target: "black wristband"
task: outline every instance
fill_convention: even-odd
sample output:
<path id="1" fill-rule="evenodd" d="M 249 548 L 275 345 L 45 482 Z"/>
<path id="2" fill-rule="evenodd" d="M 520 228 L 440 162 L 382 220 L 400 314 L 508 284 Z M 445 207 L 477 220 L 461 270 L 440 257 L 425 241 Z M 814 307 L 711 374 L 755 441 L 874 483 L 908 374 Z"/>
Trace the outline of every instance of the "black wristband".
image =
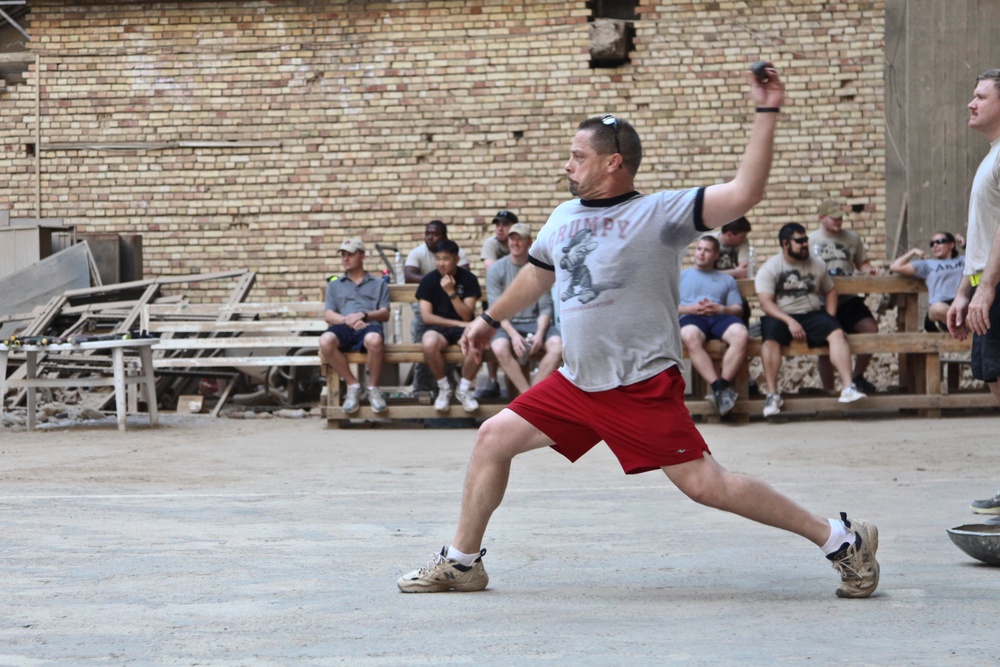
<path id="1" fill-rule="evenodd" d="M 496 321 L 489 315 L 484 311 L 479 317 L 486 322 L 490 326 L 495 329 L 498 329 L 500 326 L 500 322 Z"/>
<path id="2" fill-rule="evenodd" d="M 454 299 L 458 297 L 459 296 L 457 292 L 454 292 L 447 295 L 449 299 Z"/>
<path id="3" fill-rule="evenodd" d="M 761 113 L 780 113 L 781 109 L 778 107 L 757 107 L 754 112 Z"/>

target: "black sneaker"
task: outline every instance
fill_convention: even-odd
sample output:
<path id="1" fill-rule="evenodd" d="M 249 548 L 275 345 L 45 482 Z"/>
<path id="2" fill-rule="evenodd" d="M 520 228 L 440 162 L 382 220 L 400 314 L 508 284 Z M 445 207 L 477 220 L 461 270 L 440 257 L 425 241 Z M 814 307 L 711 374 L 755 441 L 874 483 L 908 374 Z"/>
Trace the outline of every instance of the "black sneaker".
<path id="1" fill-rule="evenodd" d="M 875 394 L 878 389 L 861 374 L 853 379 L 854 384 L 858 391 L 864 394 L 869 395 Z"/>
<path id="2" fill-rule="evenodd" d="M 498 380 L 490 380 L 487 386 L 481 390 L 477 391 L 474 398 L 481 399 L 491 399 L 500 398 L 501 394 Z"/>
<path id="3" fill-rule="evenodd" d="M 1000 491 L 994 497 L 982 500 L 976 500 L 971 503 L 970 507 L 974 513 L 981 514 L 1000 514 Z"/>

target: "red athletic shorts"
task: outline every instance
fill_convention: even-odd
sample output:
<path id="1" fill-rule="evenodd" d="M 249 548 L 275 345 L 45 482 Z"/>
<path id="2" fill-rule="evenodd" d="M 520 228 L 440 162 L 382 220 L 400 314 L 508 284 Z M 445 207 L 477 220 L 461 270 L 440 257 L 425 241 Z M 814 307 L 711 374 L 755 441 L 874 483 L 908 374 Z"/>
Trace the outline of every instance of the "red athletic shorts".
<path id="1" fill-rule="evenodd" d="M 651 378 L 634 384 L 600 392 L 585 392 L 572 385 L 560 372 L 556 372 L 515 399 L 508 407 L 554 441 L 553 449 L 575 462 L 602 439 L 617 457 L 626 474 L 636 474 L 701 458 L 710 452 L 684 404 L 684 381 L 677 367 L 672 367 Z"/>

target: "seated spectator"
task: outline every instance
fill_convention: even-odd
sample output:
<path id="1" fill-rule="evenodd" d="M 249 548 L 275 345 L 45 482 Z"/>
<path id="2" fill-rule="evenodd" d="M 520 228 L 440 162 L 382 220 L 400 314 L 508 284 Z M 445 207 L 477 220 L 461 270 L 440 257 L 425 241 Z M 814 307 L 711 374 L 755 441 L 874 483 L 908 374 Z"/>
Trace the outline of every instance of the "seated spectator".
<path id="1" fill-rule="evenodd" d="M 448 410 L 452 391 L 446 373 L 443 351 L 446 346 L 458 343 L 465 329 L 474 318 L 476 304 L 482 295 L 478 280 L 471 272 L 458 266 L 459 252 L 457 244 L 450 240 L 441 242 L 436 249 L 436 268 L 422 278 L 416 293 L 422 319 L 426 328 L 421 340 L 426 365 L 437 382 L 438 395 L 435 401 L 435 409 L 443 412 Z M 467 412 L 474 412 L 479 406 L 475 398 L 473 384 L 480 364 L 472 353 L 464 358 L 460 385 L 455 391 L 455 395 Z"/>
<path id="2" fill-rule="evenodd" d="M 715 265 L 716 269 L 736 279 L 742 279 L 747 278 L 750 245 L 747 239 L 752 226 L 745 216 L 725 224 L 718 231 L 708 234 L 719 241 L 719 254 Z"/>
<path id="3" fill-rule="evenodd" d="M 766 397 L 763 415 L 769 417 L 778 414 L 783 403 L 777 388 L 778 375 L 782 361 L 781 346 L 790 344 L 792 339 L 805 340 L 810 347 L 829 346 L 829 358 L 839 375 L 843 386 L 839 399 L 840 403 L 849 403 L 867 397 L 851 381 L 851 351 L 846 335 L 834 315 L 837 309 L 838 295 L 824 261 L 810 256 L 808 237 L 803 226 L 796 223 L 788 223 L 781 228 L 778 236 L 781 253 L 769 259 L 761 268 L 754 282 L 761 307 L 765 314 L 761 321 L 763 343 L 761 354 L 766 383 Z"/>
<path id="4" fill-rule="evenodd" d="M 535 304 L 521 311 L 509 319 L 501 320 L 500 326 L 491 343 L 491 348 L 505 373 L 508 381 L 514 385 L 520 393 L 526 392 L 530 386 L 520 362 L 544 348 L 545 353 L 538 366 L 534 382 L 539 382 L 552 373 L 561 362 L 562 344 L 560 333 L 552 322 L 553 303 L 550 291 L 546 292 Z M 513 281 L 519 271 L 528 261 L 528 251 L 532 242 L 530 227 L 524 223 L 511 225 L 507 240 L 510 252 L 492 265 L 487 273 L 487 293 L 490 302 L 495 302 Z"/>
<path id="5" fill-rule="evenodd" d="M 925 330 L 930 332 L 947 331 L 947 313 L 956 293 L 964 271 L 965 259 L 958 251 L 955 236 L 948 232 L 937 232 L 929 243 L 933 258 L 928 258 L 927 253 L 918 248 L 912 248 L 890 264 L 890 270 L 903 276 L 916 277 L 924 280 L 928 289 L 928 311 L 925 321 Z"/>
<path id="6" fill-rule="evenodd" d="M 364 270 L 365 247 L 361 238 L 351 238 L 341 244 L 339 254 L 345 271 L 343 275 L 329 278 L 326 289 L 324 318 L 329 327 L 320 337 L 319 346 L 325 358 L 348 385 L 343 410 L 347 415 L 358 411 L 363 391 L 359 379 L 353 374 L 343 352 L 366 349 L 370 383 L 367 388 L 368 402 L 375 413 L 387 411 L 386 403 L 378 387 L 384 356 L 384 336 L 381 322 L 388 322 L 390 297 L 387 283 L 379 277 L 374 277 Z"/>
<path id="7" fill-rule="evenodd" d="M 441 242 L 448 240 L 447 225 L 439 220 L 433 220 L 425 226 L 424 243 L 419 245 L 409 252 L 406 258 L 404 268 L 405 283 L 420 283 L 423 277 L 436 268 L 436 249 Z M 469 261 L 463 250 L 458 249 L 458 267 L 469 269 Z"/>
<path id="8" fill-rule="evenodd" d="M 818 209 L 819 228 L 809 234 L 809 240 L 815 256 L 825 262 L 829 275 L 838 276 L 861 274 L 880 275 L 882 271 L 874 267 L 867 258 L 864 242 L 856 232 L 843 228 L 844 210 L 837 201 L 829 200 L 821 203 Z M 861 295 L 846 295 L 839 298 L 836 317 L 846 333 L 878 333 L 878 323 Z M 871 354 L 858 354 L 852 375 L 853 382 L 862 392 L 873 393 L 877 390 L 864 376 L 871 359 Z M 829 359 L 821 354 L 818 365 L 819 374 L 825 388 L 829 390 L 833 388 L 833 372 Z"/>
<path id="9" fill-rule="evenodd" d="M 404 278 L 406 283 L 419 283 L 423 277 L 436 269 L 435 253 L 437 246 L 443 241 L 449 240 L 445 223 L 439 220 L 433 220 L 425 226 L 424 242 L 409 252 L 406 258 L 404 268 Z M 435 385 L 432 377 L 424 364 L 415 364 L 413 368 L 413 386 L 415 391 L 433 391 Z M 422 320 L 418 303 L 412 304 L 413 316 L 411 323 L 411 340 L 415 343 L 421 342 L 425 328 Z M 459 253 L 459 266 L 468 270 L 470 264 L 464 253 L 460 248 Z"/>
<path id="10" fill-rule="evenodd" d="M 516 214 L 507 210 L 500 210 L 492 220 L 495 227 L 495 234 L 486 240 L 483 245 L 480 256 L 487 274 L 492 265 L 502 258 L 509 255 L 508 236 L 511 226 L 519 222 Z M 488 373 L 488 385 L 478 394 L 478 398 L 498 398 L 500 394 L 499 384 L 497 379 L 498 363 L 492 359 L 486 362 Z M 483 311 L 488 308 L 489 304 L 488 300 L 483 303 Z"/>
<path id="11" fill-rule="evenodd" d="M 749 334 L 742 320 L 743 302 L 735 278 L 714 268 L 719 252 L 719 240 L 712 236 L 704 236 L 698 242 L 695 253 L 695 266 L 682 272 L 680 279 L 680 334 L 693 366 L 711 387 L 713 396 L 720 415 L 727 415 L 735 405 L 739 394 L 729 385 L 746 360 L 746 352 Z M 721 376 L 716 371 L 714 363 L 704 348 L 705 341 L 713 339 L 722 340 L 729 346 L 723 358 Z"/>
<path id="12" fill-rule="evenodd" d="M 750 222 L 745 216 L 741 217 L 724 225 L 716 231 L 709 234 L 719 241 L 719 255 L 714 268 L 736 279 L 754 278 L 749 269 L 751 246 L 747 239 L 752 228 Z M 749 302 L 741 297 L 742 309 L 741 317 L 745 325 L 750 323 L 751 308 Z"/>

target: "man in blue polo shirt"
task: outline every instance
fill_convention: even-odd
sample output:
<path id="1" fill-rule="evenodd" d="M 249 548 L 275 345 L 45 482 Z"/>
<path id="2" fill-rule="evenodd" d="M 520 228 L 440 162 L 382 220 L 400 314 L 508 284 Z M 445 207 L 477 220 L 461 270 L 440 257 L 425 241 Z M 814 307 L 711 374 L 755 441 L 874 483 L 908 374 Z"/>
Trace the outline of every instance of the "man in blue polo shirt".
<path id="1" fill-rule="evenodd" d="M 384 337 L 381 322 L 388 321 L 390 297 L 388 286 L 384 280 L 371 276 L 364 268 L 365 247 L 361 238 L 350 238 L 341 244 L 339 253 L 345 271 L 343 275 L 330 277 L 326 290 L 324 319 L 330 328 L 320 336 L 319 345 L 324 357 L 349 386 L 343 406 L 344 413 L 351 414 L 358 410 L 363 393 L 361 383 L 352 372 L 343 352 L 366 350 L 370 381 L 366 394 L 373 412 L 380 413 L 387 411 L 386 401 L 377 387 L 384 359 Z"/>

